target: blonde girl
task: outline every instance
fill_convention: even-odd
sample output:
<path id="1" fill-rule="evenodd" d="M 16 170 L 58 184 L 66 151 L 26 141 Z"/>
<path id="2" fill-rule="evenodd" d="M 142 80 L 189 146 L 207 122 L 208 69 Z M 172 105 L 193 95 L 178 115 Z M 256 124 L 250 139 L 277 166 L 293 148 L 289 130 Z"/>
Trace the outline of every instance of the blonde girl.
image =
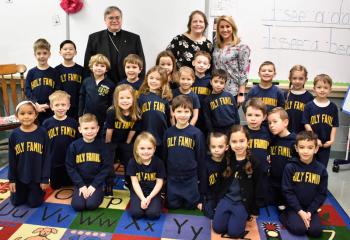
<path id="1" fill-rule="evenodd" d="M 156 65 L 161 67 L 161 68 L 165 69 L 168 77 L 168 82 L 170 86 L 171 89 L 176 89 L 178 86 L 178 75 L 176 69 L 176 60 L 174 56 L 171 51 L 167 50 L 159 53 L 156 60 Z"/>
<path id="2" fill-rule="evenodd" d="M 161 212 L 161 204 L 160 191 L 162 187 L 165 176 L 165 168 L 162 161 L 157 157 L 154 154 L 156 150 L 156 140 L 153 135 L 147 132 L 143 132 L 136 138 L 133 150 L 134 157 L 130 161 L 127 168 L 127 175 L 130 176 L 132 184 L 132 188 L 130 192 L 130 205 L 129 212 L 132 217 L 137 219 L 144 217 L 151 219 L 159 219 Z"/>
<path id="3" fill-rule="evenodd" d="M 285 103 L 285 110 L 287 111 L 289 118 L 288 130 L 296 134 L 301 131 L 305 130 L 304 126 L 301 122 L 304 109 L 305 105 L 309 102 L 313 100 L 313 95 L 308 91 L 304 88 L 306 83 L 308 74 L 307 70 L 304 66 L 300 65 L 294 65 L 290 70 L 289 75 L 289 79 L 290 83 L 288 92 L 285 93 L 286 102 Z"/>

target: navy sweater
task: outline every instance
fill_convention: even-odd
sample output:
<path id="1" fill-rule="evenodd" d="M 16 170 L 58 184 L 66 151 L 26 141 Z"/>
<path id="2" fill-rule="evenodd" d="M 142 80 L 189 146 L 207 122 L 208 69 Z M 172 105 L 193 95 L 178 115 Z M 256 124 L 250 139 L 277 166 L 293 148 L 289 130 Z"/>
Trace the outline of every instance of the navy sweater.
<path id="1" fill-rule="evenodd" d="M 68 117 L 63 120 L 58 120 L 52 117 L 45 120 L 42 125 L 47 131 L 50 140 L 50 149 L 49 158 L 51 162 L 51 166 L 52 168 L 64 166 L 65 162 L 66 152 L 70 144 L 78 138 L 78 123 L 75 119 Z"/>
<path id="2" fill-rule="evenodd" d="M 217 162 L 212 159 L 210 155 L 206 155 L 206 181 L 207 179 L 206 185 L 207 189 L 206 193 L 206 197 L 209 201 L 209 199 L 213 199 L 217 200 L 217 196 L 221 189 L 220 189 L 223 178 L 222 174 L 224 171 L 226 167 L 226 161 L 224 158 L 221 162 Z"/>
<path id="3" fill-rule="evenodd" d="M 286 92 L 285 95 L 286 100 L 285 105 L 285 107 L 284 107 L 287 112 L 289 117 L 289 121 L 288 130 L 297 134 L 301 131 L 305 130 L 304 125 L 303 123 L 302 125 L 302 118 L 305 106 L 307 103 L 313 100 L 313 97 L 311 93 L 307 91 L 304 92 L 306 93 L 300 94 L 295 94 L 292 92 Z"/>
<path id="4" fill-rule="evenodd" d="M 276 184 L 280 185 L 282 179 L 283 171 L 286 165 L 292 158 L 295 154 L 295 150 L 294 152 L 295 147 L 295 143 L 296 135 L 293 133 L 291 133 L 287 136 L 282 138 L 278 136 L 274 137 L 270 146 L 270 154 L 271 168 L 270 172 L 271 174 L 270 176 L 272 181 Z"/>
<path id="5" fill-rule="evenodd" d="M 107 176 L 113 169 L 112 159 L 109 152 L 108 147 L 101 139 L 97 138 L 91 143 L 87 143 L 81 138 L 72 143 L 69 147 L 66 157 L 66 166 L 67 172 L 71 179 L 74 185 L 79 188 L 91 185 L 95 188 L 102 186 Z"/>
<path id="6" fill-rule="evenodd" d="M 298 159 L 292 159 L 294 160 L 287 164 L 284 170 L 282 184 L 282 188 L 283 194 L 287 202 L 288 206 L 292 208 L 296 212 L 303 210 L 308 212 L 315 213 L 321 206 L 324 202 L 327 196 L 327 190 L 328 176 L 326 168 L 322 164 L 315 160 L 313 160 L 310 164 L 306 164 L 302 162 Z"/>
<path id="7" fill-rule="evenodd" d="M 120 81 L 117 85 L 126 84 L 130 85 L 135 91 L 138 91 L 140 88 L 143 82 L 143 80 L 141 79 L 137 80 L 137 81 L 132 83 L 128 81 L 126 80 L 128 79 L 124 79 Z"/>
<path id="8" fill-rule="evenodd" d="M 266 89 L 262 88 L 258 85 L 254 85 L 250 90 L 247 95 L 246 97 L 246 101 L 247 101 L 252 98 L 258 98 L 262 100 L 266 105 L 268 111 L 272 110 L 275 107 L 284 107 L 285 103 L 285 99 L 283 93 L 277 86 L 273 85 L 270 88 Z"/>
<path id="9" fill-rule="evenodd" d="M 170 127 L 164 134 L 164 157 L 166 161 L 167 169 L 168 176 L 183 176 L 188 177 L 197 175 L 200 182 L 200 189 L 202 194 L 205 190 L 205 171 L 205 162 L 206 146 L 204 136 L 200 130 L 192 125 L 188 125 L 185 129 L 179 129 L 175 126 Z"/>
<path id="10" fill-rule="evenodd" d="M 306 105 L 302 121 L 303 124 L 310 124 L 313 131 L 316 133 L 323 144 L 327 141 L 329 141 L 332 128 L 339 126 L 338 114 L 338 110 L 336 105 L 332 101 L 328 106 L 324 107 L 318 107 L 313 100 Z"/>
<path id="11" fill-rule="evenodd" d="M 48 158 L 49 150 L 49 139 L 46 131 L 43 127 L 38 127 L 35 131 L 31 132 L 24 132 L 19 128 L 14 129 L 11 134 L 9 138 L 9 165 L 8 178 L 11 183 L 19 181 L 23 183 L 28 184 L 32 182 L 37 183 L 48 183 L 50 175 L 50 162 Z"/>
<path id="12" fill-rule="evenodd" d="M 232 125 L 241 123 L 240 121 L 236 103 L 235 99 L 231 93 L 223 91 L 222 93 L 218 94 L 213 94 L 213 93 L 206 98 L 203 108 L 203 112 L 205 116 L 206 126 L 209 132 L 215 131 L 217 129 L 222 128 L 226 128 Z"/>
<path id="13" fill-rule="evenodd" d="M 181 95 L 185 95 L 191 98 L 193 106 L 193 109 L 200 109 L 201 107 L 201 105 L 198 97 L 195 93 L 191 91 L 190 93 L 186 94 L 181 93 L 179 88 L 172 90 L 173 98 L 175 98 L 177 96 Z"/>
<path id="14" fill-rule="evenodd" d="M 210 74 L 206 74 L 203 78 L 200 78 L 196 76 L 195 81 L 191 89 L 193 93 L 194 92 L 198 96 L 201 106 L 203 106 L 205 98 L 209 95 L 211 94 L 212 88 L 210 83 L 211 77 L 211 75 Z"/>
<path id="15" fill-rule="evenodd" d="M 113 94 L 115 87 L 115 85 L 110 79 L 106 78 L 101 81 L 97 84 L 93 77 L 87 77 L 83 82 L 80 90 L 79 111 L 78 115 L 80 116 L 86 113 L 90 113 L 95 114 L 97 118 L 101 128 L 106 118 L 106 114 L 108 107 L 110 107 L 112 103 L 113 98 Z"/>
<path id="16" fill-rule="evenodd" d="M 146 93 L 140 95 L 138 99 L 138 105 L 141 111 L 141 120 L 142 130 L 150 132 L 156 139 L 157 143 L 157 147 L 161 145 L 163 140 L 163 136 L 165 132 L 168 127 L 168 122 L 170 113 L 169 102 L 165 99 L 162 98 L 154 93 L 150 92 Z"/>
<path id="17" fill-rule="evenodd" d="M 61 86 L 59 80 L 58 72 L 54 68 L 50 67 L 45 70 L 41 70 L 35 67 L 28 71 L 25 83 L 25 93 L 26 97 L 34 102 L 38 102 L 40 104 L 49 104 L 49 95 L 53 93 L 56 90 L 61 89 Z"/>

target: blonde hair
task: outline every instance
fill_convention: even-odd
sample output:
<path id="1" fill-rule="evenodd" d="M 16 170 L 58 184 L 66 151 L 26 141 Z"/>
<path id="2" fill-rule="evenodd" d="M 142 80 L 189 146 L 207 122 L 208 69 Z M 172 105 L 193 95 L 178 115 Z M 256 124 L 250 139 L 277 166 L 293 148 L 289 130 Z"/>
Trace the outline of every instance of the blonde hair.
<path id="1" fill-rule="evenodd" d="M 166 71 L 159 66 L 154 66 L 150 69 L 149 69 L 141 86 L 139 90 L 140 95 L 141 94 L 145 93 L 146 94 L 150 92 L 150 90 L 148 84 L 148 78 L 151 73 L 155 72 L 159 73 L 161 82 L 161 87 L 158 93 L 158 94 L 161 98 L 166 99 L 169 101 L 171 101 L 172 97 L 172 93 L 168 82 Z"/>
<path id="2" fill-rule="evenodd" d="M 89 63 L 89 67 L 92 72 L 93 65 L 96 64 L 102 64 L 106 66 L 107 72 L 110 68 L 110 62 L 107 57 L 102 54 L 98 54 L 94 55 L 90 58 Z"/>
<path id="3" fill-rule="evenodd" d="M 49 51 L 50 51 L 51 46 L 47 40 L 42 38 L 40 38 L 35 41 L 33 45 L 34 52 L 35 54 L 38 49 L 43 49 Z"/>
<path id="4" fill-rule="evenodd" d="M 187 73 L 191 75 L 193 81 L 194 79 L 195 81 L 195 74 L 192 68 L 191 68 L 187 66 L 183 66 L 179 69 L 178 73 L 179 71 L 179 76 L 180 78 L 182 73 Z"/>
<path id="5" fill-rule="evenodd" d="M 142 140 L 151 142 L 155 149 L 156 147 L 156 140 L 154 136 L 151 133 L 144 131 L 137 136 L 134 143 L 133 152 L 134 157 L 136 162 L 141 165 L 142 163 L 140 156 L 137 153 L 137 148 L 140 143 Z"/>
<path id="6" fill-rule="evenodd" d="M 222 38 L 219 33 L 219 26 L 221 21 L 225 21 L 229 23 L 232 28 L 232 40 L 231 44 L 234 46 L 235 46 L 240 43 L 240 40 L 237 34 L 238 29 L 236 24 L 231 16 L 227 16 L 223 15 L 225 16 L 220 16 L 217 21 L 216 32 L 217 32 L 216 43 L 216 44 L 218 48 L 222 48 L 224 45 L 223 39 Z"/>
<path id="7" fill-rule="evenodd" d="M 327 83 L 331 86 L 329 87 L 332 87 L 332 82 L 333 82 L 331 77 L 329 75 L 325 74 L 320 74 L 318 75 L 314 78 L 314 80 L 313 85 L 315 86 L 318 82 L 323 81 L 321 82 Z"/>
<path id="8" fill-rule="evenodd" d="M 65 98 L 66 99 L 67 99 L 69 103 L 70 101 L 71 96 L 66 92 L 61 90 L 56 90 L 56 91 L 52 93 L 49 97 L 50 105 L 52 105 L 56 100 L 60 100 Z"/>
<path id="9" fill-rule="evenodd" d="M 139 114 L 138 107 L 136 99 L 136 93 L 132 86 L 128 84 L 121 84 L 116 87 L 113 94 L 113 104 L 112 108 L 114 108 L 115 109 L 116 117 L 117 120 L 124 123 L 128 121 L 124 119 L 126 118 L 125 117 L 122 113 L 122 111 L 120 107 L 119 106 L 119 100 L 118 102 L 119 95 L 121 91 L 126 91 L 126 90 L 130 92 L 133 98 L 133 102 L 130 111 L 130 116 L 132 121 L 137 121 L 135 120 L 139 119 Z"/>
<path id="10" fill-rule="evenodd" d="M 139 56 L 136 54 L 130 54 L 124 59 L 123 63 L 124 69 L 127 63 L 131 64 L 135 64 L 139 66 L 140 69 L 143 69 L 143 61 L 140 56 Z"/>
<path id="11" fill-rule="evenodd" d="M 283 120 L 287 120 L 285 119 L 289 120 L 288 114 L 284 108 L 280 107 L 276 107 L 274 108 L 268 112 L 268 116 L 275 113 L 278 113 L 282 121 Z"/>
<path id="12" fill-rule="evenodd" d="M 90 113 L 86 113 L 79 117 L 79 124 L 81 125 L 83 123 L 95 122 L 98 126 L 98 122 L 97 119 L 95 115 Z"/>

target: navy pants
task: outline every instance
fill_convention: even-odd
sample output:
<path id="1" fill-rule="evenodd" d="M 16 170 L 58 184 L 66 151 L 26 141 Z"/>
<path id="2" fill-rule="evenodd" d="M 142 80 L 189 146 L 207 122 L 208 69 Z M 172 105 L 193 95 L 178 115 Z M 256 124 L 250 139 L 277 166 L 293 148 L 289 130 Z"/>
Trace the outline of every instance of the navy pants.
<path id="1" fill-rule="evenodd" d="M 131 216 L 136 219 L 142 218 L 145 217 L 149 219 L 157 219 L 160 217 L 161 213 L 161 199 L 159 194 L 154 197 L 151 201 L 147 209 L 142 209 L 141 206 L 141 201 L 137 195 L 132 189 L 130 192 L 130 207 L 128 211 Z"/>
<path id="2" fill-rule="evenodd" d="M 288 209 L 285 212 L 284 210 L 280 216 L 280 219 L 281 223 L 285 226 L 288 231 L 293 234 L 302 236 L 305 235 L 316 238 L 321 236 L 322 235 L 322 231 L 321 222 L 319 216 L 317 212 L 312 214 L 311 217 L 310 227 L 311 228 L 307 229 L 302 219 L 294 210 Z"/>
<path id="3" fill-rule="evenodd" d="M 19 181 L 17 181 L 16 184 L 16 192 L 10 194 L 10 200 L 13 205 L 16 206 L 24 204 L 27 204 L 29 207 L 34 208 L 38 207 L 43 203 L 44 199 L 45 192 L 41 190 L 40 183 L 32 183 L 26 184 Z"/>
<path id="4" fill-rule="evenodd" d="M 51 169 L 50 184 L 51 188 L 56 189 L 58 189 L 62 187 L 71 186 L 73 185 L 71 180 L 67 173 L 65 165 L 59 167 L 55 167 Z"/>
<path id="5" fill-rule="evenodd" d="M 244 205 L 240 202 L 234 202 L 225 196 L 224 198 L 220 200 L 216 208 L 216 209 L 212 225 L 215 232 L 221 234 L 227 234 L 231 237 L 236 238 L 244 238 L 245 232 L 246 222 L 248 218 L 248 213 Z"/>
<path id="6" fill-rule="evenodd" d="M 167 194 L 168 208 L 173 209 L 181 208 L 183 207 L 187 209 L 195 209 L 200 199 L 200 196 L 198 188 L 198 180 L 197 176 L 168 176 L 167 181 Z"/>
<path id="7" fill-rule="evenodd" d="M 270 179 L 269 184 L 270 184 L 269 189 L 269 204 L 274 205 L 278 205 L 276 206 L 282 205 L 286 205 L 285 199 L 282 194 L 282 192 L 281 183 Z"/>
<path id="8" fill-rule="evenodd" d="M 102 202 L 103 200 L 104 195 L 103 191 L 102 186 L 96 188 L 95 192 L 90 197 L 86 199 L 81 194 L 79 197 L 79 188 L 75 186 L 73 192 L 71 204 L 74 210 L 79 211 L 88 210 L 92 210 L 97 209 Z"/>
<path id="9" fill-rule="evenodd" d="M 213 219 L 214 218 L 215 210 L 217 206 L 217 200 L 215 199 L 208 199 L 204 201 L 203 206 L 203 211 L 204 215 L 210 219 Z"/>
<path id="10" fill-rule="evenodd" d="M 316 159 L 321 163 L 327 168 L 328 162 L 329 162 L 330 152 L 331 148 L 330 147 L 326 148 L 320 147 L 316 155 Z"/>

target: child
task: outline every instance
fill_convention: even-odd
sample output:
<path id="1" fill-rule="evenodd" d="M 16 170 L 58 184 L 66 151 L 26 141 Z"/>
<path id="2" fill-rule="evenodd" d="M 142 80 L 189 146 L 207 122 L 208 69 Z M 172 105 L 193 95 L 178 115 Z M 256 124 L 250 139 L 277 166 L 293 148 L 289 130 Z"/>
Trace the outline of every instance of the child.
<path id="1" fill-rule="evenodd" d="M 129 212 L 132 217 L 137 219 L 144 217 L 154 220 L 159 218 L 161 213 L 161 202 L 160 191 L 162 187 L 165 176 L 165 168 L 163 162 L 158 157 L 154 156 L 156 145 L 156 140 L 149 132 L 143 132 L 135 139 L 134 150 L 134 158 L 131 159 L 128 165 L 127 172 L 131 179 L 132 183 L 132 188 L 130 192 L 130 205 Z"/>
<path id="2" fill-rule="evenodd" d="M 230 129 L 232 125 L 239 124 L 240 121 L 236 103 L 234 96 L 228 92 L 224 91 L 225 85 L 227 81 L 227 73 L 223 70 L 219 69 L 212 72 L 212 78 L 210 82 L 212 86 L 212 93 L 205 99 L 205 103 L 203 107 L 203 111 L 205 116 L 206 125 L 209 132 L 221 132 L 226 134 Z"/>
<path id="3" fill-rule="evenodd" d="M 9 169 L 8 173 L 10 196 L 11 203 L 15 206 L 26 204 L 30 207 L 33 208 L 40 206 L 43 202 L 45 193 L 44 192 L 48 186 L 50 174 L 50 160 L 47 158 L 49 149 L 49 141 L 47 133 L 43 128 L 36 125 L 35 120 L 38 116 L 35 104 L 30 101 L 22 101 L 17 105 L 15 114 L 21 125 L 12 131 L 9 140 L 9 149 L 8 153 L 9 157 Z"/>
<path id="4" fill-rule="evenodd" d="M 78 120 L 79 93 L 84 75 L 84 68 L 80 65 L 74 62 L 73 58 L 77 55 L 76 46 L 74 42 L 70 40 L 64 40 L 60 45 L 60 54 L 63 58 L 63 63 L 55 67 L 56 71 L 58 72 L 61 85 L 63 90 L 68 93 L 71 97 L 70 98 L 70 107 L 67 113 L 68 116 Z"/>
<path id="5" fill-rule="evenodd" d="M 262 199 L 257 199 L 257 203 L 259 207 L 265 207 L 268 203 L 268 194 L 269 188 L 268 177 L 270 166 L 268 161 L 269 151 L 269 147 L 271 138 L 269 130 L 261 123 L 266 119 L 267 113 L 266 106 L 260 99 L 254 98 L 247 101 L 246 106 L 245 115 L 247 123 L 245 127 L 248 131 L 249 135 L 249 147 L 252 154 L 259 163 L 261 176 L 261 185 L 262 189 L 261 192 L 265 194 Z"/>
<path id="6" fill-rule="evenodd" d="M 211 74 L 205 72 L 210 68 L 211 57 L 210 54 L 204 51 L 197 51 L 195 55 L 194 59 L 192 62 L 193 67 L 194 65 L 195 73 L 195 81 L 193 85 L 192 86 L 192 92 L 194 92 L 198 96 L 200 103 L 201 106 L 204 106 L 204 101 L 207 96 L 211 93 L 211 86 L 210 84 Z M 206 135 L 207 129 L 205 125 L 205 120 L 202 108 L 200 108 L 199 111 L 199 115 L 198 120 L 196 126 L 197 127 Z"/>
<path id="7" fill-rule="evenodd" d="M 210 155 L 207 155 L 206 164 L 206 175 L 207 185 L 206 183 L 208 189 L 205 195 L 204 200 L 203 209 L 204 215 L 211 219 L 213 219 L 215 211 L 218 201 L 217 196 L 220 191 L 221 182 L 223 177 L 222 176 L 226 166 L 226 162 L 224 161 L 225 153 L 228 149 L 228 139 L 226 135 L 222 133 L 218 132 L 214 132 L 209 134 L 208 139 L 209 145 Z"/>
<path id="8" fill-rule="evenodd" d="M 97 118 L 92 114 L 86 113 L 79 118 L 79 131 L 83 137 L 70 144 L 66 157 L 66 165 L 67 171 L 74 185 L 74 187 L 71 204 L 74 210 L 79 211 L 96 209 L 102 202 L 104 194 L 103 193 L 103 184 L 108 174 L 112 168 L 111 158 L 106 144 L 100 138 L 96 138 L 99 128 Z"/>
<path id="9" fill-rule="evenodd" d="M 117 86 L 114 92 L 113 97 L 113 106 L 108 109 L 107 114 L 105 126 L 107 128 L 106 132 L 105 143 L 112 143 L 115 150 L 115 154 L 114 159 L 119 159 L 122 164 L 123 164 L 125 172 L 127 168 L 129 159 L 132 157 L 132 146 L 131 142 L 135 134 L 135 122 L 139 119 L 139 115 L 136 98 L 135 97 L 135 91 L 131 85 L 126 84 L 122 84 Z M 113 195 L 112 188 L 114 184 L 114 171 L 112 171 L 107 181 L 105 194 L 108 196 Z M 125 175 L 125 186 L 127 187 L 130 182 Z"/>
<path id="10" fill-rule="evenodd" d="M 178 88 L 178 83 L 177 79 L 178 79 L 176 68 L 176 60 L 174 56 L 171 51 L 167 50 L 159 53 L 156 60 L 156 65 L 161 67 L 161 68 L 165 69 L 168 77 L 168 82 L 171 89 L 175 89 Z"/>
<path id="11" fill-rule="evenodd" d="M 280 215 L 280 219 L 282 223 L 292 234 L 299 235 L 307 235 L 311 237 L 321 237 L 322 233 L 321 221 L 317 211 L 324 202 L 327 196 L 327 186 L 328 176 L 326 168 L 316 160 L 314 160 L 314 156 L 318 150 L 317 135 L 310 131 L 303 131 L 298 134 L 296 138 L 296 144 L 295 148 L 298 153 L 299 157 L 286 165 L 283 173 L 282 188 L 283 194 L 287 202 L 287 210 Z"/>
<path id="12" fill-rule="evenodd" d="M 51 165 L 50 184 L 53 189 L 58 189 L 64 186 L 71 186 L 72 182 L 67 173 L 65 165 L 65 160 L 66 152 L 70 144 L 77 139 L 78 133 L 78 124 L 76 120 L 67 116 L 67 112 L 70 107 L 70 95 L 64 91 L 58 90 L 49 96 L 51 110 L 54 112 L 54 116 L 45 120 L 42 126 L 47 130 L 50 141 L 50 157 Z"/>
<path id="13" fill-rule="evenodd" d="M 167 80 L 167 76 L 165 70 L 158 66 L 153 66 L 147 73 L 144 81 L 140 89 L 140 95 L 138 99 L 138 105 L 140 109 L 141 113 L 141 125 L 142 131 L 146 131 L 151 133 L 156 139 L 157 145 L 156 154 L 159 158 L 163 159 L 162 154 L 162 146 L 163 136 L 165 132 L 168 127 L 170 121 L 169 117 L 170 115 L 169 102 L 172 98 L 172 94 L 169 86 Z"/>
<path id="14" fill-rule="evenodd" d="M 134 54 L 130 54 L 124 59 L 123 63 L 125 71 L 126 77 L 128 78 L 121 80 L 118 84 L 118 85 L 123 84 L 128 84 L 132 86 L 135 91 L 138 91 L 142 83 L 142 80 L 138 77 L 141 72 L 143 68 L 143 62 L 141 58 L 138 55 Z"/>
<path id="15" fill-rule="evenodd" d="M 282 175 L 286 164 L 292 159 L 294 153 L 293 152 L 295 141 L 295 134 L 288 131 L 288 115 L 286 111 L 281 107 L 277 107 L 268 112 L 268 121 L 270 132 L 275 136 L 272 141 L 270 145 L 270 162 L 271 166 L 270 171 L 270 203 L 277 205 L 279 210 L 285 210 L 285 201 L 282 195 L 281 188 Z"/>
<path id="16" fill-rule="evenodd" d="M 329 75 L 324 74 L 320 74 L 315 77 L 314 82 L 314 91 L 316 95 L 314 100 L 306 104 L 303 116 L 302 123 L 305 124 L 305 128 L 306 130 L 315 132 L 318 136 L 318 143 L 319 149 L 317 153 L 317 160 L 319 161 L 327 168 L 328 163 L 330 154 L 331 145 L 334 143 L 336 134 L 336 129 L 339 125 L 338 114 L 338 110 L 336 105 L 328 99 L 328 97 L 331 91 L 332 84 L 332 80 Z"/>
<path id="17" fill-rule="evenodd" d="M 259 192 L 259 171 L 258 162 L 255 161 L 251 153 L 248 145 L 249 139 L 248 132 L 243 126 L 235 125 L 232 128 L 229 134 L 229 141 L 230 149 L 226 157 L 227 167 L 223 174 L 223 180 L 218 195 L 220 199 L 216 209 L 212 225 L 215 232 L 221 234 L 227 234 L 232 238 L 244 238 L 245 232 L 246 222 L 250 217 L 250 215 L 257 215 L 259 211 L 255 203 L 255 199 Z"/>
<path id="18" fill-rule="evenodd" d="M 115 88 L 115 84 L 107 77 L 106 73 L 110 67 L 110 62 L 103 54 L 97 54 L 92 56 L 89 63 L 89 67 L 93 74 L 93 75 L 84 79 L 80 92 L 79 105 L 79 111 L 78 115 L 80 116 L 86 113 L 90 113 L 94 114 L 97 118 L 99 126 L 103 126 L 106 116 L 107 109 L 111 106 L 113 97 L 113 93 Z"/>
<path id="19" fill-rule="evenodd" d="M 200 198 L 200 193 L 203 194 L 205 190 L 205 161 L 205 142 L 204 137 L 200 130 L 189 124 L 190 119 L 193 111 L 193 107 L 191 99 L 185 95 L 180 95 L 172 100 L 172 109 L 176 122 L 176 124 L 168 129 L 164 135 L 164 159 L 166 160 L 167 172 L 167 192 L 168 208 L 175 209 L 183 207 L 189 209 L 193 209 L 199 204 Z"/>
<path id="20" fill-rule="evenodd" d="M 265 104 L 267 108 L 267 112 L 268 112 L 275 107 L 284 107 L 285 101 L 283 93 L 278 87 L 272 84 L 272 81 L 276 74 L 275 65 L 269 61 L 265 61 L 260 65 L 259 70 L 260 83 L 252 87 L 248 93 L 246 97 L 246 101 L 252 98 L 260 98 Z"/>
<path id="21" fill-rule="evenodd" d="M 309 102 L 313 100 L 312 94 L 304 88 L 305 84 L 307 80 L 307 71 L 305 67 L 301 65 L 296 65 L 291 68 L 289 76 L 290 85 L 289 86 L 289 91 L 285 95 L 286 100 L 284 109 L 288 112 L 289 120 L 288 130 L 296 134 L 301 131 L 305 129 L 304 124 L 301 123 L 305 105 Z"/>
<path id="22" fill-rule="evenodd" d="M 200 108 L 200 104 L 199 99 L 197 95 L 191 91 L 191 88 L 194 82 L 195 78 L 195 77 L 194 73 L 192 69 L 188 67 L 181 67 L 179 70 L 179 88 L 173 90 L 173 96 L 174 98 L 179 95 L 186 95 L 190 97 L 192 101 L 193 107 L 193 114 L 190 121 L 190 124 L 194 126 L 196 123 L 198 119 L 199 110 Z M 176 124 L 175 123 L 175 120 L 172 116 L 172 125 Z"/>
<path id="23" fill-rule="evenodd" d="M 44 39 L 39 39 L 35 41 L 33 48 L 35 57 L 38 63 L 37 66 L 29 70 L 26 78 L 25 85 L 25 93 L 26 97 L 34 102 L 36 106 L 39 113 L 38 120 L 40 125 L 46 119 L 52 116 L 52 112 L 49 106 L 49 95 L 56 90 L 61 88 L 57 71 L 53 68 L 49 66 L 48 61 L 51 54 L 50 51 L 50 44 Z"/>

